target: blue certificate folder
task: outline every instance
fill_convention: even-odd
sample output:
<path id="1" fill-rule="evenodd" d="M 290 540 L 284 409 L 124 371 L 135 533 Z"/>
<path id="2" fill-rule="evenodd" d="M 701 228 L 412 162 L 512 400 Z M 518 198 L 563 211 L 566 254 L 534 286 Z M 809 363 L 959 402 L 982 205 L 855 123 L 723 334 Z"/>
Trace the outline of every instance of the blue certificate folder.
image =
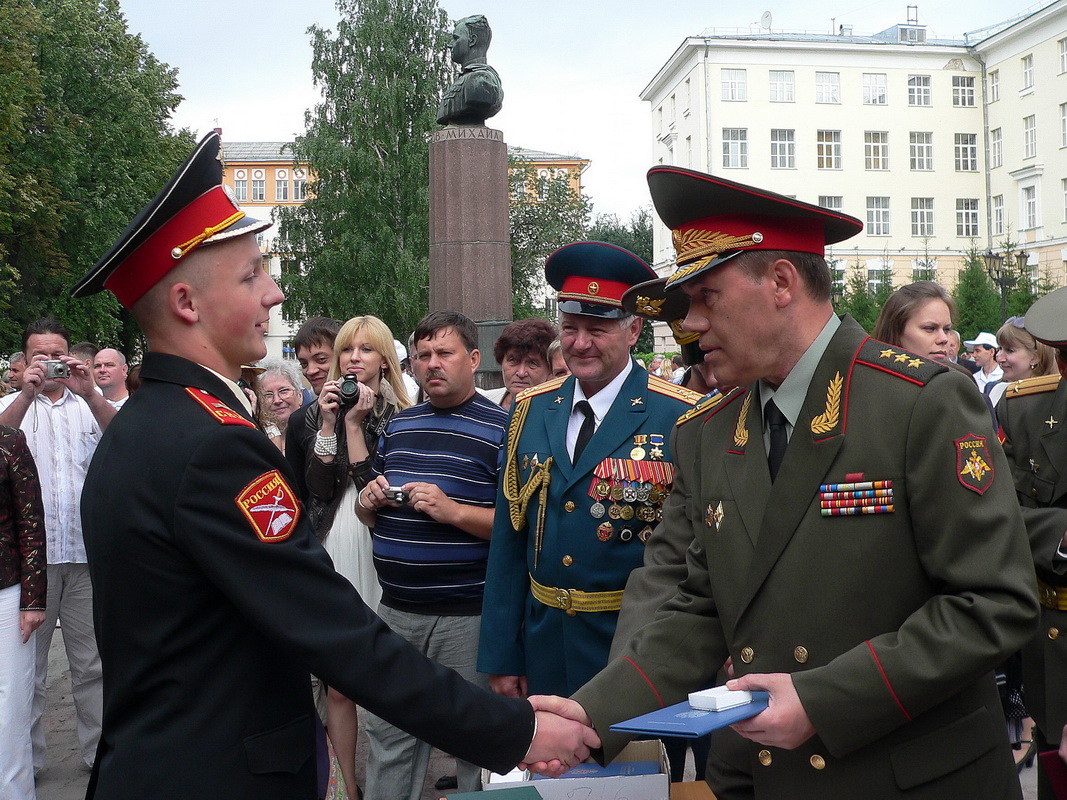
<path id="1" fill-rule="evenodd" d="M 754 716 L 768 707 L 768 692 L 753 691 L 753 702 L 721 711 L 706 711 L 692 709 L 687 700 L 671 706 L 615 724 L 610 727 L 612 731 L 625 733 L 648 734 L 659 736 L 694 738 L 699 737 L 734 723 Z"/>

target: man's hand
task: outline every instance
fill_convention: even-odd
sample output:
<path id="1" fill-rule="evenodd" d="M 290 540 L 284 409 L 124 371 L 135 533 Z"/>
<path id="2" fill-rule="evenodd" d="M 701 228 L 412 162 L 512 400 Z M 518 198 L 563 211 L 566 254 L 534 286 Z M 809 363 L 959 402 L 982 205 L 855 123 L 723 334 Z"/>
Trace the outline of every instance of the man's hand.
<path id="1" fill-rule="evenodd" d="M 42 362 L 46 360 L 45 356 L 39 355 L 34 357 L 26 368 L 23 373 L 23 380 L 22 393 L 32 399 L 39 393 L 44 382 L 44 367 Z"/>
<path id="2" fill-rule="evenodd" d="M 33 632 L 44 622 L 45 616 L 45 611 L 41 610 L 24 610 L 20 612 L 20 629 L 23 644 L 27 643 Z"/>
<path id="3" fill-rule="evenodd" d="M 566 698 L 535 696 L 529 699 L 536 712 L 537 724 L 535 736 L 525 757 L 519 766 L 549 777 L 557 777 L 587 758 L 591 748 L 598 748 L 601 743 L 595 731 L 589 726 L 588 717 L 580 705 Z M 575 717 L 582 717 L 585 721 L 576 721 Z M 539 710 L 543 708 L 555 710 Z"/>
<path id="4" fill-rule="evenodd" d="M 398 507 L 398 504 L 390 502 L 385 495 L 389 487 L 387 479 L 383 476 L 378 476 L 369 481 L 360 494 L 360 506 L 369 511 L 373 512 L 382 507 L 388 505 Z"/>
<path id="5" fill-rule="evenodd" d="M 410 504 L 414 510 L 424 513 L 436 521 L 448 524 L 455 524 L 456 520 L 457 503 L 449 498 L 436 484 L 425 482 L 409 482 L 402 487 L 408 494 L 410 498 Z"/>
<path id="6" fill-rule="evenodd" d="M 69 378 L 56 378 L 57 382 L 66 386 L 73 393 L 84 398 L 96 393 L 95 386 L 91 372 L 84 362 L 72 356 L 63 356 L 59 359 L 68 365 L 69 371 Z"/>
<path id="7" fill-rule="evenodd" d="M 491 675 L 489 681 L 491 690 L 495 693 L 510 697 L 521 699 L 526 698 L 528 689 L 526 676 L 497 675 Z"/>
<path id="8" fill-rule="evenodd" d="M 731 726 L 740 735 L 757 743 L 789 750 L 798 747 L 816 733 L 794 687 L 791 675 L 783 673 L 768 674 L 750 674 L 726 683 L 728 690 L 765 690 L 770 696 L 768 708 L 750 719 L 744 720 Z"/>

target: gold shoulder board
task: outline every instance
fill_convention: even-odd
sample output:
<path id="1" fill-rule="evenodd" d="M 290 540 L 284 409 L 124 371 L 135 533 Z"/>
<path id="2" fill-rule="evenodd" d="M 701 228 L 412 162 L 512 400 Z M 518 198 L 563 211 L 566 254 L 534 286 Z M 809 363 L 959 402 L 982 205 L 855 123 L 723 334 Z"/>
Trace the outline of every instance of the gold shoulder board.
<path id="1" fill-rule="evenodd" d="M 1038 376 L 1012 382 L 1004 392 L 1004 397 L 1009 398 L 1041 393 L 1056 390 L 1061 380 L 1060 374 Z"/>

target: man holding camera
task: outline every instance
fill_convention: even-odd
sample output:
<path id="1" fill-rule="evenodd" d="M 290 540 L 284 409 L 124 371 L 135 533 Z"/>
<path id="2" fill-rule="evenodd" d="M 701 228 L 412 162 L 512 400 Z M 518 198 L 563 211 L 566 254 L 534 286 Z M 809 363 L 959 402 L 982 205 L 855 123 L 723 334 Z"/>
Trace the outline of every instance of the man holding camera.
<path id="1" fill-rule="evenodd" d="M 92 767 L 100 735 L 102 708 L 101 666 L 92 618 L 92 591 L 81 527 L 80 499 L 87 468 L 103 431 L 116 412 L 96 390 L 89 369 L 82 361 L 69 355 L 70 332 L 55 319 L 47 318 L 30 323 L 23 332 L 23 351 L 27 361 L 21 390 L 0 400 L 0 424 L 22 429 L 38 469 L 45 512 L 48 587 L 46 617 L 37 634 L 37 657 L 32 729 L 35 771 L 45 767 L 45 737 L 41 721 L 45 705 L 48 655 L 58 616 L 63 618 L 63 641 L 70 667 L 81 754 L 86 764 Z"/>
<path id="2" fill-rule="evenodd" d="M 499 458 L 507 423 L 507 413 L 475 391 L 475 374 L 480 362 L 475 323 L 457 312 L 439 311 L 427 315 L 415 328 L 413 354 L 428 401 L 397 412 L 386 429 L 374 460 L 372 479 L 358 497 L 358 515 L 373 531 L 374 560 L 383 592 L 378 614 L 389 626 L 433 660 L 452 668 L 469 681 L 487 688 L 487 678 L 476 671 L 481 608 L 497 484 Z M 371 714 L 366 725 L 370 745 L 366 796 L 418 800 L 422 792 L 430 746 Z M 459 791 L 475 791 L 479 786 L 476 766 L 457 759 Z"/>

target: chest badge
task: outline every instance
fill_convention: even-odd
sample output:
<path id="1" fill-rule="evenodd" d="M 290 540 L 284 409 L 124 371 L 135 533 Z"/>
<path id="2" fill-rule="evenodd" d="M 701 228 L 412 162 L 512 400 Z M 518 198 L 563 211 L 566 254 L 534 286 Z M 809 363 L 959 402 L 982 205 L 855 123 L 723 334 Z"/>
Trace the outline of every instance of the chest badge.
<path id="1" fill-rule="evenodd" d="M 296 527 L 300 514 L 298 503 L 292 490 L 280 473 L 276 470 L 271 470 L 257 478 L 245 487 L 235 499 L 238 506 L 248 521 L 259 540 L 265 543 L 274 543 L 288 539 Z"/>
<path id="2" fill-rule="evenodd" d="M 705 517 L 705 522 L 708 527 L 714 527 L 718 532 L 724 519 L 724 509 L 721 501 L 716 505 L 708 504 Z"/>
<path id="3" fill-rule="evenodd" d="M 994 476 L 994 470 L 991 464 L 991 458 L 985 438 L 974 434 L 970 434 L 955 441 L 958 479 L 964 487 L 979 494 L 984 494 L 991 484 Z"/>

